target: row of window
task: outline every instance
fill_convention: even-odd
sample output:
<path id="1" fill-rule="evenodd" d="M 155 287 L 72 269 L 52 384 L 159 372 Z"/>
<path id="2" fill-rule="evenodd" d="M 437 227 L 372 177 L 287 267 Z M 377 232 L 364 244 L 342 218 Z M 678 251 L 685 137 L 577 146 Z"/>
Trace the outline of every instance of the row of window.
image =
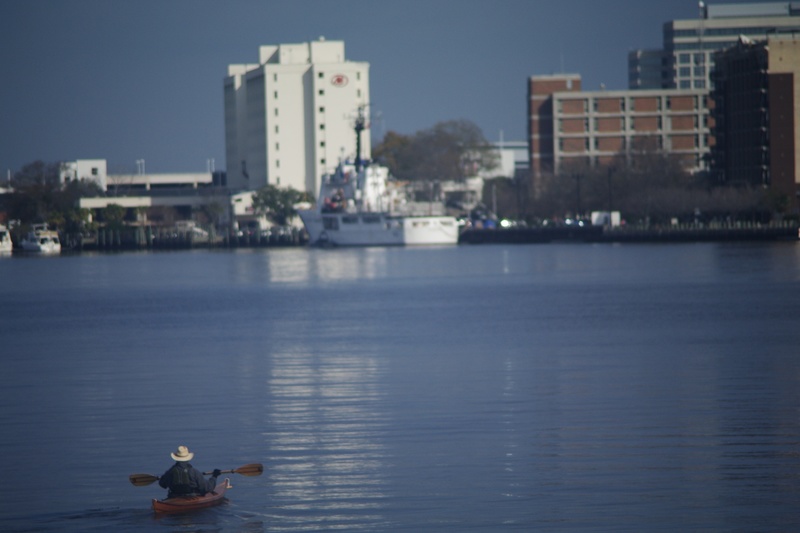
<path id="1" fill-rule="evenodd" d="M 629 106 L 631 112 L 635 112 L 637 99 L 652 105 L 655 100 L 655 110 L 652 109 L 651 105 L 645 105 L 643 111 L 646 112 L 668 110 L 672 110 L 672 99 L 669 95 L 665 97 L 637 98 L 629 98 L 629 105 L 625 97 L 619 97 L 619 109 L 611 111 L 608 113 L 622 112 L 626 111 L 626 107 Z M 595 113 L 599 113 L 599 104 L 601 100 L 607 102 L 611 99 L 605 98 L 601 99 L 585 99 L 581 100 L 583 104 L 583 113 L 589 113 L 590 100 L 592 109 Z M 564 102 L 575 102 L 578 100 L 567 100 L 559 99 L 556 106 L 559 114 L 564 114 Z M 701 101 L 697 96 L 693 96 L 692 106 L 694 110 L 698 110 L 701 103 Z"/>
<path id="2" fill-rule="evenodd" d="M 717 28 L 702 28 L 674 30 L 668 33 L 675 38 L 680 38 L 706 36 L 731 36 L 746 35 L 750 36 L 759 35 L 765 35 L 776 30 L 776 26 L 771 26 L 763 27 L 756 26 L 752 27 L 739 27 Z"/>
<path id="3" fill-rule="evenodd" d="M 630 130 L 639 131 L 643 131 L 652 128 L 654 125 L 659 132 L 663 129 L 663 116 L 648 117 L 630 117 Z M 609 125 L 614 117 L 606 117 L 602 118 L 595 118 L 592 122 L 593 127 L 591 131 L 599 132 L 601 120 L 604 125 Z M 675 119 L 682 120 L 689 117 L 683 116 L 668 116 L 667 121 L 670 130 L 674 129 Z M 619 117 L 619 127 L 609 131 L 623 131 L 625 128 L 625 117 Z M 698 115 L 692 115 L 693 129 L 698 129 L 700 120 Z M 585 117 L 582 132 L 586 132 L 590 131 L 590 120 Z M 558 119 L 558 129 L 560 133 L 564 133 L 564 119 Z M 703 127 L 708 127 L 708 115 L 703 115 L 702 119 Z M 571 119 L 574 123 L 575 119 Z"/>
<path id="4" fill-rule="evenodd" d="M 706 88 L 706 81 L 701 79 L 696 79 L 693 81 L 684 79 L 679 81 L 679 88 L 684 89 L 689 89 L 693 88 L 698 89 L 702 89 Z"/>
<path id="5" fill-rule="evenodd" d="M 584 138 L 584 150 L 588 152 L 593 149 L 596 151 L 600 149 L 599 143 L 600 139 L 596 137 L 592 138 Z M 625 137 L 619 137 L 621 149 L 632 149 L 633 139 Z M 664 137 L 660 136 L 654 136 L 657 147 L 660 149 L 664 149 Z M 693 138 L 695 149 L 701 148 L 701 135 L 694 135 Z M 560 138 L 558 143 L 560 152 L 565 152 L 565 139 Z M 709 139 L 708 135 L 702 135 L 703 146 L 708 146 Z M 576 145 L 573 142 L 570 146 L 574 149 Z M 608 151 L 615 152 L 619 150 L 608 150 Z"/>

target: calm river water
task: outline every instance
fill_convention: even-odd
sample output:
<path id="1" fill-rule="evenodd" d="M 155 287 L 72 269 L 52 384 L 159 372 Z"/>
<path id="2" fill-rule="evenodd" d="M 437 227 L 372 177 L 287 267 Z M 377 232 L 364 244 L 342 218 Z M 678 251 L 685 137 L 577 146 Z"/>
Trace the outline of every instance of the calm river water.
<path id="1" fill-rule="evenodd" d="M 0 453 L 4 482 L 0 487 L 0 530 L 9 531 L 630 531 L 795 531 L 800 529 L 800 242 L 763 244 L 592 245 L 582 244 L 324 250 L 288 249 L 0 258 L 0 423 Z M 149 501 L 164 494 L 158 486 L 135 487 L 127 481 L 131 473 L 161 474 L 172 462 L 168 454 L 183 443 L 196 453 L 193 464 L 204 471 L 264 463 L 262 477 L 232 475 L 228 501 L 219 507 L 183 517 L 154 518 Z"/>

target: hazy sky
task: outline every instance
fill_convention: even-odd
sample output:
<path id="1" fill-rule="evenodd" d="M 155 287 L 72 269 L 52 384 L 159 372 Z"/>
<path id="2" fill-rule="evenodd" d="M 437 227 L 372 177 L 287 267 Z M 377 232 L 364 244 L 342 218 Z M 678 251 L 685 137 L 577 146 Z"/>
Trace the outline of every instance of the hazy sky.
<path id="1" fill-rule="evenodd" d="M 661 48 L 664 21 L 698 17 L 698 0 L 90 0 L 0 0 L 0 170 L 3 176 L 34 160 L 55 161 L 95 158 L 107 159 L 110 173 L 136 172 L 136 159 L 145 159 L 147 172 L 202 172 L 212 157 L 217 169 L 224 169 L 223 80 L 228 64 L 258 62 L 258 45 L 307 42 L 321 37 L 345 41 L 346 59 L 370 63 L 371 110 L 381 116 L 372 123 L 374 137 L 391 130 L 408 135 L 445 120 L 466 119 L 476 122 L 489 140 L 526 140 L 526 83 L 530 76 L 563 72 L 580 73 L 585 90 L 627 88 L 627 51 L 638 48 Z"/>

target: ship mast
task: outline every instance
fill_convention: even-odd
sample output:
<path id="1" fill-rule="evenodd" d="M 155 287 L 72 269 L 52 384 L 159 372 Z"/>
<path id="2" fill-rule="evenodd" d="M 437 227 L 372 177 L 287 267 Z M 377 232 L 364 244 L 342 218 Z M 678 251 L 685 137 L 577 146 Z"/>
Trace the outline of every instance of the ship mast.
<path id="1" fill-rule="evenodd" d="M 354 128 L 356 135 L 356 172 L 360 171 L 364 167 L 361 152 L 362 154 L 361 133 L 366 127 L 366 120 L 364 114 L 364 105 L 359 106 Z"/>

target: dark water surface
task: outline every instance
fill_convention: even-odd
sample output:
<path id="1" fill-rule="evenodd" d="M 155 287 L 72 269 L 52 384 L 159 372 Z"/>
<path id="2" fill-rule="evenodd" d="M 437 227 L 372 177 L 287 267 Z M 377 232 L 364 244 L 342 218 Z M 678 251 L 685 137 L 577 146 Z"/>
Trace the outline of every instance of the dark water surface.
<path id="1" fill-rule="evenodd" d="M 750 244 L 467 246 L 427 249 L 255 250 L 1 258 L 0 263 L 0 429 L 3 483 L 0 487 L 0 531 L 496 531 L 795 531 L 800 529 L 800 243 Z M 169 453 L 183 443 L 197 453 L 193 464 L 203 470 L 264 463 L 262 477 L 231 476 L 233 487 L 224 506 L 183 517 L 154 518 L 148 502 L 164 493 L 156 485 L 135 488 L 127 480 L 129 473 L 161 474 L 171 463 Z"/>

